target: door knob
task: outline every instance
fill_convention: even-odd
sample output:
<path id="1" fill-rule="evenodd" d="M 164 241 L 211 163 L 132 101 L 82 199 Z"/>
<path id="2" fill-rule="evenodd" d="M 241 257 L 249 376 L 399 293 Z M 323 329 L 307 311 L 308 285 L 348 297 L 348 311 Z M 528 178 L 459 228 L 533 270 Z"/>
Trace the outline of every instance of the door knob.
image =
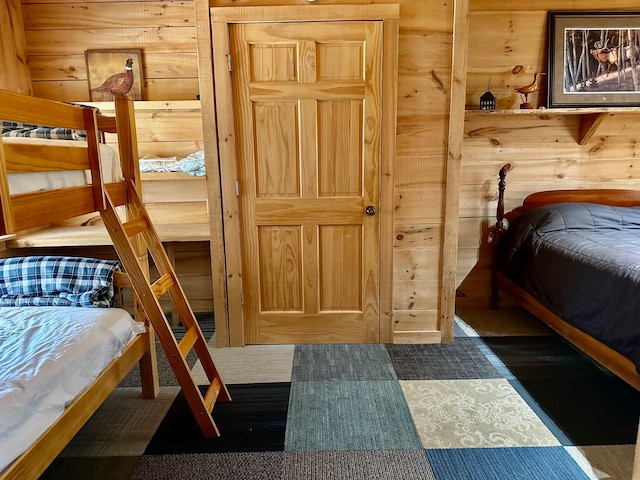
<path id="1" fill-rule="evenodd" d="M 369 216 L 373 216 L 376 212 L 376 208 L 372 205 L 370 205 L 365 208 L 365 213 Z"/>

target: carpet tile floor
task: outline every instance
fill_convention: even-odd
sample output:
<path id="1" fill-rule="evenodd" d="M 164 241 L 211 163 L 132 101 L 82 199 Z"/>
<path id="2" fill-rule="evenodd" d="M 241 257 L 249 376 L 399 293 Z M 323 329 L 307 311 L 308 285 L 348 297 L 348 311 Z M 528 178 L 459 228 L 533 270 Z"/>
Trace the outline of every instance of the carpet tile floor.
<path id="1" fill-rule="evenodd" d="M 458 312 L 454 343 L 439 345 L 294 345 L 211 349 L 234 401 L 215 405 L 214 417 L 223 436 L 210 440 L 202 438 L 183 396 L 170 373 L 161 375 L 161 397 L 153 401 L 138 399 L 135 377 L 128 376 L 46 472 L 42 479 L 110 479 L 335 480 L 512 480 L 571 480 L 630 479 L 640 411 L 640 394 L 597 366 L 521 310 L 506 309 L 499 312 L 468 310 Z M 197 361 L 193 367 L 193 376 L 201 382 L 205 377 Z"/>

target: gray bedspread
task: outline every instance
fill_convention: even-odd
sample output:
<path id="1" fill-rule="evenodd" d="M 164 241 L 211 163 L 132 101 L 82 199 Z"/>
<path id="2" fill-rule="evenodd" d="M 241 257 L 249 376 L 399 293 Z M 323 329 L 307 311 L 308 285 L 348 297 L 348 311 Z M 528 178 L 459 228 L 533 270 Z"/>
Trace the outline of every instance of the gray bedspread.
<path id="1" fill-rule="evenodd" d="M 580 203 L 564 203 L 537 208 L 516 219 L 499 241 L 498 269 L 562 319 L 605 344 L 631 360 L 640 373 L 640 207 L 617 207 Z"/>

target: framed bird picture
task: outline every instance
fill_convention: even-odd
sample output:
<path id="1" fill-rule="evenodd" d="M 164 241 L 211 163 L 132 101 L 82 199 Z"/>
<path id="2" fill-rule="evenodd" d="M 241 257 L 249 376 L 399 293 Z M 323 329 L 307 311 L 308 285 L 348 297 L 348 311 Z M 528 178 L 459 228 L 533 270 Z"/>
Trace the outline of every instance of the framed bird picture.
<path id="1" fill-rule="evenodd" d="M 135 100 L 144 100 L 142 70 L 142 53 L 140 49 L 102 50 L 85 50 L 85 55 L 89 93 L 90 100 L 98 102 L 103 101 L 112 101 L 115 95 L 121 94 L 130 96 Z"/>

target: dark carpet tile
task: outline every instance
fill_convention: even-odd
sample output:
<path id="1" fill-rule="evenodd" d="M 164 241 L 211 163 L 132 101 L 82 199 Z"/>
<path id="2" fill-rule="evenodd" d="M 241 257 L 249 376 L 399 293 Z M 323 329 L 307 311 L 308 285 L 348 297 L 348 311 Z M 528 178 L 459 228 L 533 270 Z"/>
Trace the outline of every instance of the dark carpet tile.
<path id="1" fill-rule="evenodd" d="M 389 355 L 384 345 L 378 344 L 373 345 L 337 344 L 317 345 L 297 345 L 295 348 L 292 373 L 292 381 L 331 381 L 336 380 L 343 381 L 376 380 L 397 380 Z"/>
<path id="2" fill-rule="evenodd" d="M 460 379 L 502 378 L 497 370 L 480 350 L 476 344 L 473 338 L 456 338 L 453 343 L 443 344 L 390 344 L 386 347 L 399 380 L 437 380 Z"/>
<path id="3" fill-rule="evenodd" d="M 567 441 L 573 445 L 611 445 L 635 443 L 640 409 L 640 393 L 596 364 L 557 336 L 539 337 L 484 338 L 487 344 L 507 366 L 521 386 L 535 401 L 537 405 L 566 436 Z"/>
<path id="4" fill-rule="evenodd" d="M 125 480 L 129 478 L 133 472 L 139 457 L 131 456 L 124 457 L 58 457 L 41 476 L 39 480 L 59 480 L 82 479 L 103 480 Z"/>
<path id="5" fill-rule="evenodd" d="M 176 480 L 180 479 L 199 480 L 281 480 L 283 470 L 283 452 L 255 452 L 253 453 L 226 453 L 204 454 L 170 455 L 147 455 L 142 457 L 137 465 L 131 480 Z"/>
<path id="6" fill-rule="evenodd" d="M 176 398 L 146 449 L 145 454 L 170 454 L 191 453 L 280 451 L 284 450 L 286 423 L 290 389 L 290 382 L 263 384 L 227 385 L 232 398 L 231 402 L 216 404 L 212 413 L 221 435 L 218 439 L 207 439 L 203 437 L 182 392 Z"/>

